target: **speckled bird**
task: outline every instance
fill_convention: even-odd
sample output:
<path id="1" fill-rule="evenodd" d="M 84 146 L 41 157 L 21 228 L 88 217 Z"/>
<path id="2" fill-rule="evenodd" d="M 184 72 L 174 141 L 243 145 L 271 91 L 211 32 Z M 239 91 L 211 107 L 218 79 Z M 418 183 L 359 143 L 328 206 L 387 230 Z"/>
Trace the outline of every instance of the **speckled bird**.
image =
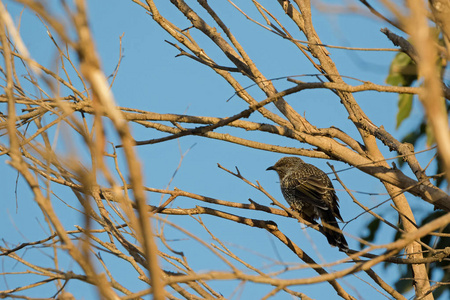
<path id="1" fill-rule="evenodd" d="M 348 245 L 344 236 L 340 231 L 336 218 L 343 221 L 339 211 L 338 199 L 331 181 L 327 175 L 321 170 L 313 165 L 306 163 L 298 157 L 283 157 L 274 165 L 266 169 L 269 170 L 275 170 L 279 175 L 282 194 L 292 209 L 298 212 L 302 218 L 312 223 L 317 224 L 315 220 L 321 219 L 322 225 L 325 224 L 335 227 L 338 231 L 323 226 L 323 231 L 330 245 L 338 247 L 340 251 L 344 251 L 348 250 Z"/>

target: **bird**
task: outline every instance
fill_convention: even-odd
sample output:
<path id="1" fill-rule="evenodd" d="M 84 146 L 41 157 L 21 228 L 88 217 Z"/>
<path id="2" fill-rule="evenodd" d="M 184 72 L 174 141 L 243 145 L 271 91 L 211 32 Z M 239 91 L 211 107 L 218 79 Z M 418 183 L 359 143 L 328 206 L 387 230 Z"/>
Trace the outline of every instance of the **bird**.
<path id="1" fill-rule="evenodd" d="M 314 224 L 317 224 L 316 220 L 320 219 L 322 223 L 323 232 L 330 245 L 338 247 L 340 251 L 346 252 L 348 248 L 347 242 L 339 227 L 336 218 L 343 222 L 339 209 L 339 201 L 331 181 L 325 172 L 313 165 L 306 163 L 301 159 L 297 157 L 283 157 L 267 169 L 276 171 L 279 177 L 281 190 L 284 197 L 287 202 L 293 210 L 298 212 L 302 218 Z"/>

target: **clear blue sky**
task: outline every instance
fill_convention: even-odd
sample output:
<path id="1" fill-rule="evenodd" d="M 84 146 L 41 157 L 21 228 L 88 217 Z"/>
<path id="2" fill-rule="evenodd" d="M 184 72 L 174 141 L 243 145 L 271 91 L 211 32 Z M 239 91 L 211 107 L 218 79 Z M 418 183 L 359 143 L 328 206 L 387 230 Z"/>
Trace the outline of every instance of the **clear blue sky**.
<path id="1" fill-rule="evenodd" d="M 122 42 L 123 58 L 113 89 L 117 105 L 154 112 L 224 117 L 236 114 L 248 106 L 236 96 L 227 102 L 235 91 L 210 69 L 186 57 L 174 58 L 179 52 L 163 40 L 174 40 L 159 27 L 143 9 L 129 1 L 105 1 L 93 0 L 88 2 L 91 25 L 106 76 L 114 72 L 119 56 L 119 37 L 124 34 Z M 250 199 L 269 206 L 270 200 L 243 182 L 219 169 L 217 163 L 231 169 L 237 166 L 245 177 L 253 182 L 257 180 L 277 199 L 282 200 L 276 173 L 264 171 L 284 155 L 252 149 L 224 142 L 197 137 L 186 137 L 179 140 L 136 148 L 145 174 L 145 183 L 147 187 L 166 188 L 180 161 L 180 154 L 190 149 L 170 185 L 190 192 L 225 200 L 245 203 Z M 225 1 L 210 1 L 267 78 L 311 74 L 318 73 L 293 45 L 250 22 Z M 11 246 L 23 240 L 33 241 L 48 235 L 45 222 L 22 180 L 18 181 L 17 202 L 15 196 L 16 172 L 6 164 L 7 156 L 0 157 L 1 187 L 4 207 L 0 212 L 1 237 Z M 272 263 L 269 259 L 253 253 L 253 251 L 283 262 L 302 263 L 298 258 L 264 231 L 202 215 L 204 222 L 218 238 L 222 239 L 231 249 L 257 267 L 270 268 Z M 371 17 L 319 12 L 314 8 L 315 26 L 323 43 L 332 45 L 373 48 L 394 48 L 379 30 L 387 25 Z M 290 96 L 285 99 L 315 126 L 322 127 L 336 126 L 360 140 L 337 97 L 330 92 L 311 90 Z M 394 52 L 365 52 L 328 49 L 342 75 L 383 84 Z M 399 139 L 414 126 L 421 115 L 420 106 L 415 105 L 412 119 L 406 121 L 399 130 L 395 130 L 397 96 L 369 92 L 355 94 L 357 101 L 376 125 L 382 125 Z M 294 219 L 280 218 L 274 220 L 282 230 L 318 262 L 329 262 L 346 257 L 326 243 L 326 239 L 312 230 L 306 230 L 309 238 Z M 45 33 L 45 27 L 26 9 L 22 17 L 20 32 L 31 54 L 42 64 L 53 67 L 55 52 Z M 184 251 L 192 265 L 198 270 L 216 269 L 209 252 L 168 227 L 165 232 L 174 249 Z M 243 289 L 230 282 L 211 284 L 228 299 L 259 299 L 270 291 L 270 287 L 248 284 Z M 341 178 L 350 189 L 367 192 L 384 193 L 382 184 L 353 169 L 340 173 Z M 339 280 L 345 289 L 359 299 L 382 299 L 381 295 L 361 280 L 368 280 L 364 273 Z M 326 283 L 309 286 L 291 287 L 315 299 L 338 299 L 336 292 Z M 232 130 L 237 136 L 284 146 L 301 147 L 297 142 L 269 135 Z M 362 212 L 342 190 L 338 183 L 333 181 L 341 201 L 341 213 L 345 221 L 355 217 Z M 204 238 L 209 242 L 213 242 L 195 221 L 188 217 L 169 216 L 169 220 Z M 176 11 L 168 1 L 159 1 L 161 13 L 182 28 L 190 26 L 181 14 Z M 54 198 L 55 204 L 69 231 L 82 223 L 82 219 Z M 371 217 L 363 215 L 344 228 L 350 235 L 361 236 Z M 94 299 L 95 293 L 71 280 L 66 289 L 79 299 Z M 206 50 L 217 62 L 231 66 L 224 56 L 199 34 L 192 32 Z M 150 129 L 133 126 L 136 140 L 144 140 L 167 135 Z M 130 286 L 142 287 L 132 270 L 116 266 L 124 283 Z M 373 196 L 356 194 L 359 200 L 369 207 L 387 199 L 387 195 Z M 172 207 L 212 206 L 184 198 L 178 198 Z M 394 278 L 396 267 L 385 269 L 380 265 L 374 269 L 388 282 Z M 397 217 L 387 203 L 376 210 L 395 224 Z M 60 188 L 58 196 L 75 206 L 76 199 L 72 194 Z M 263 219 L 272 218 L 268 215 L 228 210 L 232 213 Z M 329 173 L 326 160 L 304 159 Z M 284 21 L 283 14 L 275 1 L 262 1 L 269 8 L 273 8 Z M 262 22 L 254 8 L 246 2 L 241 8 Z M 377 243 L 390 242 L 394 232 L 387 229 Z M 17 23 L 20 9 L 10 1 L 6 1 Z M 414 210 L 425 208 L 422 202 L 408 195 Z M 277 80 L 275 86 L 281 90 L 293 85 L 285 80 Z M 8 276 L 9 289 L 20 283 L 21 279 Z M 160 195 L 148 194 L 150 203 L 157 204 L 160 200 Z M 313 271 L 299 271 L 295 276 L 304 277 L 316 275 Z M 250 91 L 260 101 L 265 97 L 254 87 Z M 311 246 L 311 239 L 324 256 L 319 258 Z M 51 297 L 50 291 L 40 288 L 42 294 L 29 296 Z M 119 143 L 111 128 L 107 133 L 111 141 Z M 62 260 L 63 269 L 73 268 L 73 263 Z M 421 161 L 428 161 L 433 154 L 418 155 Z M 358 243 L 348 236 L 350 248 L 357 248 Z M 259 114 L 252 114 L 250 121 L 263 121 Z M 346 167 L 343 163 L 331 162 L 338 170 Z M 61 145 L 68 141 L 58 136 L 61 149 L 67 149 Z M 315 77 L 301 77 L 306 81 L 315 81 Z M 3 278 L 0 282 L 0 290 L 6 288 Z M 241 77 L 243 87 L 251 83 Z M 287 25 L 291 32 L 296 32 L 294 26 Z M 395 156 L 382 149 L 387 157 Z M 277 112 L 272 104 L 268 109 Z M 169 271 L 171 266 L 162 263 Z M 298 33 L 295 38 L 304 39 Z M 6 143 L 4 135 L 0 141 Z"/>

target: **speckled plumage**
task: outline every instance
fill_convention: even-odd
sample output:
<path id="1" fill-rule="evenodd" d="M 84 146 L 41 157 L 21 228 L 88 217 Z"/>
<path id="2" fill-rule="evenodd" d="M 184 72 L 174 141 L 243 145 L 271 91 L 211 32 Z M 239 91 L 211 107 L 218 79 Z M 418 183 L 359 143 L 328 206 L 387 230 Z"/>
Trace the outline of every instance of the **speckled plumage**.
<path id="1" fill-rule="evenodd" d="M 268 168 L 267 170 L 274 170 L 279 174 L 281 191 L 284 197 L 293 210 L 297 211 L 306 220 L 312 223 L 317 223 L 314 221 L 320 218 L 323 224 L 329 225 L 339 229 L 336 218 L 343 221 L 339 211 L 338 199 L 331 181 L 327 175 L 321 170 L 313 165 L 306 163 L 298 157 L 284 157 L 278 161 L 275 165 Z M 339 247 L 340 251 L 346 251 L 348 247 L 346 240 L 342 233 L 323 226 L 323 231 L 330 245 Z"/>

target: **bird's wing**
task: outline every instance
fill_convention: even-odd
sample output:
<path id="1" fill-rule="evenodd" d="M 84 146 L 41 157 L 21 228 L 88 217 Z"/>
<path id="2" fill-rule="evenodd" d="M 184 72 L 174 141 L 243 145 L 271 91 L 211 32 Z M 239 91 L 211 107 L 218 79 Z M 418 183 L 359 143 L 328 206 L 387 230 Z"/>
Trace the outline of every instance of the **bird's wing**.
<path id="1" fill-rule="evenodd" d="M 304 201 L 306 201 L 318 208 L 325 210 L 329 210 L 329 204 L 323 200 L 323 196 L 328 192 L 330 188 L 324 185 L 321 179 L 315 176 L 307 176 L 297 180 L 297 184 L 295 188 L 298 193 L 299 197 Z"/>

